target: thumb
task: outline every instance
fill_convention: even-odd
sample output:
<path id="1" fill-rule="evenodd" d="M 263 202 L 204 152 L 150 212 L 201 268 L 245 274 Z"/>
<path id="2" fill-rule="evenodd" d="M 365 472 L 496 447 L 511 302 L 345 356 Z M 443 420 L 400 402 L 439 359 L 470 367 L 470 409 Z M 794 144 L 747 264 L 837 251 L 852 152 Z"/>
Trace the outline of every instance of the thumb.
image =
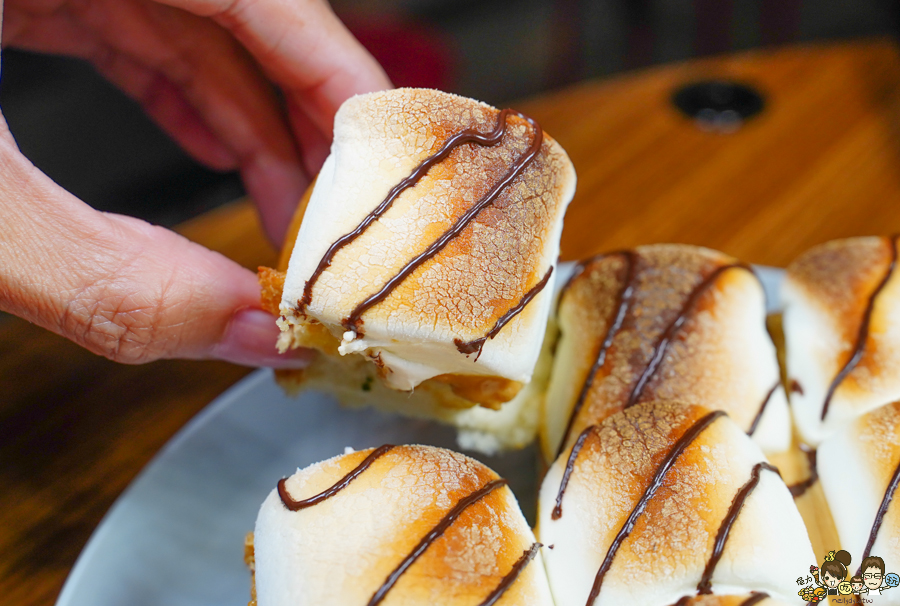
<path id="1" fill-rule="evenodd" d="M 0 307 L 62 335 L 96 353 L 122 363 L 141 363 L 164 358 L 215 358 L 252 366 L 296 367 L 305 365 L 305 357 L 279 355 L 274 348 L 278 333 L 274 318 L 259 308 L 259 289 L 254 274 L 219 254 L 206 249 L 170 231 L 136 219 L 94 211 L 34 168 L 14 147 L 0 139 L 0 243 Z"/>

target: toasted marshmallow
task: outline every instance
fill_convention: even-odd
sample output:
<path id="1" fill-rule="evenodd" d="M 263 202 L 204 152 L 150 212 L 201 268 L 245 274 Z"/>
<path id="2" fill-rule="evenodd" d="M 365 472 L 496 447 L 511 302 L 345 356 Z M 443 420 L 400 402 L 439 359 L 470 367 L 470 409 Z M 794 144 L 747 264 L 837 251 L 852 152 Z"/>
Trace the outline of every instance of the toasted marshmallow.
<path id="1" fill-rule="evenodd" d="M 753 592 L 743 595 L 701 595 L 688 597 L 681 601 L 677 602 L 677 606 L 784 606 L 789 603 L 772 597 L 761 591 L 759 592 Z"/>
<path id="2" fill-rule="evenodd" d="M 552 605 L 538 546 L 509 488 L 489 468 L 463 455 L 428 446 L 400 446 L 349 453 L 305 468 L 279 484 L 262 504 L 255 528 L 255 585 L 258 606 L 289 606 L 312 603 L 318 606 L 393 605 L 471 605 L 484 603 L 497 596 L 496 605 Z M 323 493 L 331 495 L 311 505 L 302 502 Z"/>
<path id="3" fill-rule="evenodd" d="M 520 387 L 530 381 L 542 343 L 550 307 L 563 215 L 575 189 L 575 170 L 562 148 L 532 121 L 513 111 L 508 115 L 475 100 L 433 90 L 400 89 L 357 96 L 345 102 L 336 115 L 332 151 L 318 177 L 293 249 L 281 303 L 281 348 L 322 345 L 323 340 L 332 342 L 334 353 L 361 355 L 375 362 L 387 386 L 408 391 L 434 376 L 500 377 Z M 401 191 L 384 213 L 378 210 L 396 187 L 441 151 L 450 140 L 464 131 L 485 135 L 503 130 L 496 145 L 460 144 L 428 169 L 415 184 Z"/>
<path id="4" fill-rule="evenodd" d="M 673 399 L 723 410 L 768 452 L 784 451 L 790 444 L 790 419 L 773 343 L 765 328 L 765 293 L 752 271 L 727 255 L 707 249 L 685 245 L 651 245 L 624 252 L 610 253 L 586 262 L 561 293 L 557 315 L 560 334 L 544 410 L 542 447 L 546 460 L 553 461 L 563 442 L 569 445 L 583 429 L 628 406 L 651 399 Z"/>
<path id="5" fill-rule="evenodd" d="M 629 604 L 665 605 L 701 591 L 717 594 L 745 594 L 753 589 L 792 603 L 800 603 L 792 576 L 785 571 L 805 571 L 814 556 L 806 530 L 789 492 L 777 472 L 767 464 L 759 447 L 724 413 L 676 401 L 644 402 L 606 418 L 596 427 L 587 429 L 550 467 L 540 491 L 538 532 L 541 542 L 551 548 L 544 552 L 551 589 L 558 605 L 599 606 Z M 725 537 L 722 550 L 713 549 L 719 536 Z"/>
<path id="6" fill-rule="evenodd" d="M 791 405 L 799 432 L 806 442 L 816 445 L 850 420 L 879 406 L 900 398 L 900 272 L 893 271 L 897 243 L 891 238 L 868 237 L 832 241 L 809 250 L 789 265 L 782 291 L 788 377 L 799 385 L 791 396 Z"/>
<path id="7" fill-rule="evenodd" d="M 900 466 L 900 401 L 879 408 L 860 417 L 835 433 L 820 445 L 818 452 L 818 471 L 820 480 L 839 535 L 841 547 L 853 554 L 854 560 L 850 568 L 856 570 L 866 555 L 882 557 L 886 568 L 885 572 L 900 572 L 900 491 L 894 483 Z M 900 588 L 885 593 L 892 595 L 894 600 L 882 603 L 900 604 Z"/>

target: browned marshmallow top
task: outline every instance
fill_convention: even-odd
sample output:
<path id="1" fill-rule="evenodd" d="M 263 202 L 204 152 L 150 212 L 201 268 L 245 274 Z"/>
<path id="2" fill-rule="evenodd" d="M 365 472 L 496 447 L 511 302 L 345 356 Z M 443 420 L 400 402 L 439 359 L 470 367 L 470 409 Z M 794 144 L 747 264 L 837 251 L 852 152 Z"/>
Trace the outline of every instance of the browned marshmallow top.
<path id="1" fill-rule="evenodd" d="M 287 596 L 298 603 L 375 605 L 440 603 L 477 606 L 496 594 L 496 604 L 545 603 L 534 599 L 545 582 L 539 560 L 534 563 L 537 547 L 509 488 L 489 468 L 463 455 L 438 448 L 422 446 L 399 446 L 352 453 L 311 466 L 284 480 L 263 505 L 257 522 L 255 548 L 258 596 L 261 605 L 283 603 Z"/>
<path id="2" fill-rule="evenodd" d="M 456 236 L 449 239 L 436 255 L 420 264 L 415 271 L 390 291 L 386 298 L 363 313 L 363 323 L 388 323 L 402 317 L 404 322 L 428 325 L 466 341 L 481 338 L 544 277 L 550 264 L 542 257 L 557 226 L 564 200 L 563 192 L 571 183 L 570 163 L 556 143 L 514 112 L 505 117 L 505 131 L 499 144 L 486 146 L 469 143 L 457 146 L 413 186 L 405 190 L 382 217 L 335 254 L 332 264 L 317 278 L 309 308 L 316 314 L 327 307 L 328 313 L 348 318 L 365 297 L 373 294 L 436 241 L 503 180 L 538 137 L 541 147 L 536 157 Z M 405 89 L 367 96 L 366 103 L 347 102 L 341 121 L 355 125 L 344 134 L 339 128 L 335 135 L 339 145 L 361 145 L 363 160 L 385 166 L 386 171 L 405 177 L 420 163 L 437 153 L 451 137 L 467 129 L 487 134 L 497 128 L 500 111 L 482 103 L 428 89 Z"/>
<path id="3" fill-rule="evenodd" d="M 896 297 L 895 290 L 887 287 L 894 274 L 892 265 L 896 252 L 894 238 L 882 237 L 861 237 L 828 242 L 811 249 L 792 262 L 786 270 L 792 287 L 800 291 L 827 319 L 830 329 L 835 331 L 839 342 L 828 359 L 822 359 L 823 369 L 832 380 L 833 395 L 826 395 L 829 404 L 837 395 L 846 400 L 882 391 L 884 383 L 883 376 L 885 367 L 896 367 L 897 348 L 878 336 L 885 331 L 888 321 L 886 313 L 895 304 L 889 299 Z"/>
<path id="4" fill-rule="evenodd" d="M 748 430 L 772 388 L 778 383 L 774 356 L 764 364 L 753 361 L 767 377 L 764 384 L 747 387 L 748 375 L 756 369 L 740 363 L 738 336 L 732 329 L 732 323 L 755 324 L 765 339 L 761 319 L 743 314 L 742 292 L 760 288 L 749 268 L 724 254 L 702 248 L 680 245 L 653 245 L 630 251 L 607 254 L 586 263 L 565 289 L 559 305 L 560 324 L 564 335 L 571 334 L 568 347 L 576 351 L 567 361 L 566 380 L 571 383 L 568 442 L 584 428 L 643 400 L 674 399 L 710 406 L 722 406 L 738 424 Z"/>

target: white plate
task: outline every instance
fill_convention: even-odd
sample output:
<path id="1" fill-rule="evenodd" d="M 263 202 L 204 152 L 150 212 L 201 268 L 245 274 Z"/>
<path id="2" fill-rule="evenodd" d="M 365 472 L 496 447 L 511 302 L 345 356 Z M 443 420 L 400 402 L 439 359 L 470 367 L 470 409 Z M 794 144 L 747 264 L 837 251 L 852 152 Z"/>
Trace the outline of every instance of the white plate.
<path id="1" fill-rule="evenodd" d="M 58 599 L 57 606 L 246 606 L 249 596 L 249 575 L 242 561 L 244 535 L 253 528 L 258 507 L 280 478 L 312 463 L 341 453 L 346 446 L 361 449 L 388 443 L 421 443 L 456 448 L 454 429 L 432 423 L 406 419 L 369 410 L 343 410 L 329 398 L 309 391 L 296 400 L 285 396 L 267 369 L 250 374 L 214 401 L 171 440 L 116 501 L 90 539 L 71 572 Z M 533 522 L 536 496 L 535 450 L 531 448 L 497 457 L 474 455 L 510 481 L 527 517 Z M 783 272 L 779 269 L 756 267 L 767 292 L 770 310 L 777 308 L 777 291 Z M 561 279 L 571 267 L 561 267 Z"/>

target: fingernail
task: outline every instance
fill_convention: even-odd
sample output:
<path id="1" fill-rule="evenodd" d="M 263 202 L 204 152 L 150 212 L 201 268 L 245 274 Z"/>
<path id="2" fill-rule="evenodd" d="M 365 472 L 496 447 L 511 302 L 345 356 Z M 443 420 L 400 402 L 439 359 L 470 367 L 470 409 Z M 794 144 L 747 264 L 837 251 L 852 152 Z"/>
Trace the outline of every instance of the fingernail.
<path id="1" fill-rule="evenodd" d="M 277 353 L 276 342 L 280 331 L 275 323 L 275 317 L 264 311 L 250 308 L 237 311 L 228 326 L 221 340 L 212 350 L 212 357 L 245 366 L 280 368 L 304 368 L 309 364 L 314 354 L 308 350 L 293 350 L 283 354 Z"/>

